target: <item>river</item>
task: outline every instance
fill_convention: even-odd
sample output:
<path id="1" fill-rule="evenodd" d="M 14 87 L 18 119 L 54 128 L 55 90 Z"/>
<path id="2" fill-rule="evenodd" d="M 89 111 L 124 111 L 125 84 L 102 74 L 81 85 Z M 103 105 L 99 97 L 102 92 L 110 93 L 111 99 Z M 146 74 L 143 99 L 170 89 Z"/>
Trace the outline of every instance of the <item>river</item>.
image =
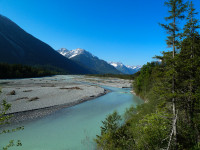
<path id="1" fill-rule="evenodd" d="M 135 96 L 130 93 L 130 89 L 124 89 L 102 86 L 102 87 L 110 90 L 113 91 L 105 95 L 69 108 L 65 108 L 45 117 L 39 119 L 21 123 L 16 126 L 24 126 L 25 128 L 24 130 L 13 133 L 5 134 L 0 135 L 0 142 L 5 145 L 10 140 L 16 140 L 20 139 L 22 143 L 23 147 L 12 147 L 11 150 L 73 150 L 90 150 L 95 149 L 95 145 L 94 140 L 95 136 L 100 133 L 100 126 L 102 125 L 101 121 L 104 120 L 107 115 L 111 113 L 115 110 L 121 115 L 125 112 L 126 108 L 132 105 L 136 106 L 144 102 L 141 99 Z"/>

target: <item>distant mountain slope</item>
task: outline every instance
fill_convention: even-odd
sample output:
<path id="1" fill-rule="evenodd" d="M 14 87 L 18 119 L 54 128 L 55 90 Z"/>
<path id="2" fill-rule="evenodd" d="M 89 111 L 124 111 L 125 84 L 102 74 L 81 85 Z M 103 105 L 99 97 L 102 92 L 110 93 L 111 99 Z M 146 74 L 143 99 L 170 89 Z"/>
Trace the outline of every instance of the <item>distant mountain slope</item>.
<path id="1" fill-rule="evenodd" d="M 125 74 L 132 74 L 130 69 L 129 69 L 124 65 L 122 63 L 116 62 L 118 63 L 112 62 L 108 63 L 113 66 L 118 70 Z"/>
<path id="2" fill-rule="evenodd" d="M 116 69 L 116 68 L 109 64 L 105 61 L 100 59 L 97 57 L 93 55 L 89 52 L 83 49 L 77 48 L 79 49 L 72 50 L 68 50 L 64 48 L 63 48 L 59 50 L 58 51 L 58 52 L 69 59 L 84 65 L 89 68 L 95 71 L 99 74 L 109 74 L 107 73 L 114 74 L 121 74 L 121 72 Z"/>
<path id="3" fill-rule="evenodd" d="M 139 65 L 135 66 L 131 66 L 127 65 L 125 66 L 131 70 L 131 74 L 133 74 L 141 70 L 142 66 Z"/>
<path id="4" fill-rule="evenodd" d="M 14 64 L 21 64 L 32 65 L 47 66 L 50 68 L 58 68 L 58 70 L 61 70 L 68 73 L 75 74 L 80 74 L 93 73 L 82 66 L 66 58 L 59 54 L 53 49 L 48 45 L 29 34 L 22 29 L 16 24 L 7 18 L 1 15 L 0 16 L 0 62 L 4 62 Z"/>
<path id="5" fill-rule="evenodd" d="M 142 66 L 127 66 L 119 62 L 109 62 L 109 64 L 113 66 L 118 70 L 125 74 L 133 74 L 137 72 L 141 69 Z"/>

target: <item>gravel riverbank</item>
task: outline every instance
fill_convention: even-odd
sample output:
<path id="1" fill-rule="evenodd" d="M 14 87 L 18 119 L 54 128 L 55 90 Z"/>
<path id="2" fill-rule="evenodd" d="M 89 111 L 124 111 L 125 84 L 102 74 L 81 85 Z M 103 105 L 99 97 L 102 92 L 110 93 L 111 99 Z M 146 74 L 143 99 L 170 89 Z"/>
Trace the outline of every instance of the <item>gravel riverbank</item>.
<path id="1" fill-rule="evenodd" d="M 13 114 L 12 122 L 19 122 L 31 119 L 36 119 L 36 118 L 45 116 L 65 107 L 69 107 L 78 104 L 95 98 L 103 95 L 110 92 L 100 86 L 83 83 L 80 82 L 86 82 L 94 84 L 104 85 L 118 87 L 130 87 L 130 82 L 122 80 L 115 79 L 111 79 L 105 80 L 95 78 L 93 79 L 89 79 L 84 76 L 53 76 L 55 77 L 34 78 L 22 79 L 4 80 L 0 80 L 0 87 L 2 88 L 0 98 L 1 102 L 4 99 L 13 106 L 11 108 L 7 113 L 9 114 Z"/>

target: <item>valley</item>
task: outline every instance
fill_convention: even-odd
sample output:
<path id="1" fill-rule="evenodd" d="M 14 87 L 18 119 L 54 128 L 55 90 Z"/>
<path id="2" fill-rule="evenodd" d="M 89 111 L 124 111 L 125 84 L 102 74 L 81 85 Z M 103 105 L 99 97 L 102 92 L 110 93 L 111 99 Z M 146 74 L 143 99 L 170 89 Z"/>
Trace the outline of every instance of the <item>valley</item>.
<path id="1" fill-rule="evenodd" d="M 130 1 L 98 1 L 84 0 L 42 1 L 38 0 L 32 1 L 23 0 L 17 1 L 4 1 L 0 2 L 0 135 L 0 149 L 7 150 L 162 150 L 200 150 L 200 36 L 200 19 L 199 12 L 200 0 Z"/>
<path id="2" fill-rule="evenodd" d="M 132 84 L 130 80 L 126 80 L 114 78 L 102 78 L 83 76 L 62 76 L 58 76 L 39 78 L 4 80 L 0 80 L 0 83 L 3 88 L 3 94 L 1 95 L 7 96 L 7 100 L 13 104 L 12 112 L 18 112 L 23 110 L 26 103 L 26 111 L 14 114 L 14 122 L 6 128 L 13 128 L 19 126 L 25 126 L 24 130 L 13 133 L 2 135 L 0 137 L 1 144 L 5 144 L 10 139 L 20 139 L 23 145 L 20 150 L 46 149 L 50 150 L 57 149 L 73 149 L 80 150 L 95 149 L 95 143 L 93 139 L 100 133 L 101 120 L 102 120 L 109 114 L 116 110 L 121 114 L 123 114 L 128 106 L 133 105 L 134 107 L 143 103 L 144 101 L 130 93 Z M 30 99 L 20 99 L 18 98 L 28 96 L 32 97 L 38 95 L 38 99 L 29 102 Z M 85 96 L 92 98 L 90 102 L 88 98 L 84 103 L 79 104 L 80 99 L 84 99 Z M 45 103 L 50 104 L 54 99 L 54 106 L 46 108 Z M 13 90 L 17 91 L 15 95 L 6 95 Z M 58 107 L 56 105 L 60 104 L 60 98 L 66 102 Z M 36 108 L 37 103 L 39 103 L 40 109 Z M 18 150 L 17 146 L 11 149 Z M 79 95 L 79 101 L 77 99 L 77 95 Z M 68 104 L 73 101 L 72 105 Z M 126 86 L 126 89 L 121 87 Z M 105 92 L 105 90 L 110 92 Z M 48 91 L 47 93 L 46 87 Z M 48 98 L 48 100 L 44 98 Z"/>
<path id="3" fill-rule="evenodd" d="M 0 80 L 0 84 L 2 88 L 0 98 L 1 100 L 6 99 L 7 102 L 11 104 L 11 109 L 6 114 L 17 114 L 17 116 L 13 117 L 13 122 L 18 122 L 23 121 L 31 117 L 31 119 L 41 117 L 45 115 L 65 107 L 69 107 L 98 97 L 104 95 L 110 91 L 100 86 L 107 86 L 121 88 L 132 88 L 132 80 L 126 80 L 114 78 L 99 78 L 86 76 L 74 75 L 76 76 L 57 75 L 57 76 L 38 78 L 16 79 L 4 80 Z"/>

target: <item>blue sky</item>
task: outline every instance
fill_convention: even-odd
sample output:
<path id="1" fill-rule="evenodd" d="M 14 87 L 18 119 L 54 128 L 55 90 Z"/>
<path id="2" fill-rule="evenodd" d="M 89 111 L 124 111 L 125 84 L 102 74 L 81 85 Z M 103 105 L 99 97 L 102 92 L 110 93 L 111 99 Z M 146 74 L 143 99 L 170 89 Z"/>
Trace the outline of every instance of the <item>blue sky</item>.
<path id="1" fill-rule="evenodd" d="M 165 43 L 166 35 L 165 31 L 157 24 L 160 22 L 165 23 L 164 17 L 168 15 L 167 12 L 168 9 L 164 6 L 164 0 L 0 0 L 0 13 L 5 16 L 11 19 L 26 31 L 36 37 L 45 42 L 55 49 L 59 49 L 63 47 L 69 49 L 82 48 L 87 50 L 102 59 L 109 61 L 119 61 L 127 65 L 142 65 L 152 60 L 153 55 L 159 55 L 161 51 L 166 50 L 167 47 Z M 196 9 L 200 11 L 200 0 L 193 0 Z"/>

